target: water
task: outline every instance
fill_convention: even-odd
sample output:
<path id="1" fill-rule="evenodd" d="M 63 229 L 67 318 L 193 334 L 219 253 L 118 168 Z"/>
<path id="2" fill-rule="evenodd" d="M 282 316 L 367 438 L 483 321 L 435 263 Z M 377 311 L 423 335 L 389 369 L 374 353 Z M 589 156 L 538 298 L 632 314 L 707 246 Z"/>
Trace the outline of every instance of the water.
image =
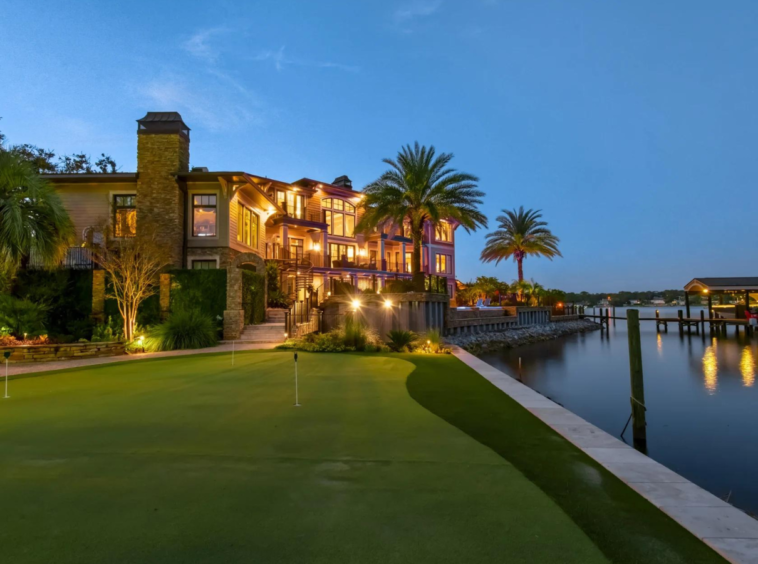
<path id="1" fill-rule="evenodd" d="M 758 387 L 756 383 L 756 361 L 758 357 L 758 335 L 748 338 L 734 336 L 734 327 L 729 328 L 729 337 L 711 337 L 707 328 L 704 337 L 693 334 L 680 337 L 677 324 L 670 324 L 668 333 L 656 333 L 654 322 L 641 321 L 641 334 L 647 421 L 648 455 L 716 495 L 753 514 L 758 514 L 758 485 L 754 473 L 758 467 Z M 524 383 L 613 435 L 619 436 L 630 414 L 630 387 L 626 320 L 617 320 L 606 335 L 596 331 L 494 353 L 480 354 L 482 359 L 516 377 L 518 370 L 518 358 L 522 357 L 522 373 Z M 661 308 L 661 317 L 676 317 L 676 308 Z M 655 308 L 639 308 L 641 317 L 654 317 Z M 701 308 L 692 308 L 692 317 L 699 317 Z M 616 315 L 625 317 L 625 308 L 617 308 Z M 631 443 L 631 424 L 624 437 Z"/>

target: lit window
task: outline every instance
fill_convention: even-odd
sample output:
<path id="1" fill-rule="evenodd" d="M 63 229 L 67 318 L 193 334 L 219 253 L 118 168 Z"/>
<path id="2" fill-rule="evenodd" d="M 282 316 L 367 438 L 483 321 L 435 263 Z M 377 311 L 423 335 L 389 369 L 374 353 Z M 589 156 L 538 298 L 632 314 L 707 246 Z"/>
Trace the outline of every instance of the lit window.
<path id="1" fill-rule="evenodd" d="M 331 234 L 339 236 L 344 236 L 344 214 L 340 213 L 334 213 L 333 216 L 333 225 L 332 223 L 333 231 Z"/>
<path id="2" fill-rule="evenodd" d="M 192 269 L 202 270 L 207 269 L 217 269 L 217 261 L 212 259 L 210 260 L 192 260 Z"/>
<path id="3" fill-rule="evenodd" d="M 216 220 L 217 216 L 216 199 L 216 195 L 193 195 L 193 236 L 198 237 L 209 237 L 216 236 Z"/>
<path id="4" fill-rule="evenodd" d="M 328 227 L 327 232 L 331 235 L 355 238 L 355 226 L 356 222 L 355 211 L 355 207 L 351 204 L 342 200 L 330 198 L 326 198 L 321 201 L 322 208 L 324 208 L 324 221 Z"/>
<path id="5" fill-rule="evenodd" d="M 237 214 L 237 242 L 244 242 L 243 230 L 244 214 L 245 209 L 244 204 L 238 203 Z"/>
<path id="6" fill-rule="evenodd" d="M 251 210 L 245 208 L 244 212 L 243 235 L 243 241 L 246 245 L 250 246 L 251 232 Z"/>
<path id="7" fill-rule="evenodd" d="M 293 192 L 286 192 L 286 199 L 287 205 L 286 210 L 288 215 L 293 218 L 304 219 L 305 200 L 304 196 L 296 194 Z"/>
<path id="8" fill-rule="evenodd" d="M 440 254 L 436 254 L 436 272 L 441 273 L 449 273 L 450 261 L 450 255 Z"/>
<path id="9" fill-rule="evenodd" d="M 119 238 L 132 237 L 136 236 L 136 222 L 137 218 L 136 209 L 136 195 L 114 195 L 113 204 L 114 215 L 113 224 L 115 237 Z"/>
<path id="10" fill-rule="evenodd" d="M 443 221 L 436 225 L 435 229 L 436 239 L 437 241 L 446 242 L 452 242 L 452 225 L 448 223 Z"/>

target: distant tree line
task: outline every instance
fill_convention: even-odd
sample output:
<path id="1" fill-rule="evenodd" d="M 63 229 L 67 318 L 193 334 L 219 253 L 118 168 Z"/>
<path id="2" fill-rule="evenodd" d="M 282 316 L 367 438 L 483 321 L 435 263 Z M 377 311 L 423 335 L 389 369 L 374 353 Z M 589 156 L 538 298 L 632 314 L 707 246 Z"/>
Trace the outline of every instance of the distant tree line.
<path id="1" fill-rule="evenodd" d="M 668 304 L 684 298 L 685 290 L 678 290 L 671 289 L 660 291 L 622 291 L 614 293 L 590 293 L 585 291 L 577 293 L 572 292 L 566 293 L 566 301 L 570 303 L 583 304 L 590 306 L 596 306 L 603 300 L 610 299 L 611 305 L 619 307 L 627 305 L 634 301 L 638 301 L 643 304 L 649 303 L 656 298 L 662 298 Z M 700 298 L 697 296 L 690 296 L 690 303 L 694 305 L 700 303 Z"/>
<path id="2" fill-rule="evenodd" d="M 41 148 L 31 144 L 5 145 L 6 136 L 0 131 L 0 151 L 15 154 L 22 160 L 28 163 L 37 174 L 65 174 L 88 173 L 118 173 L 118 167 L 114 159 L 103 152 L 98 159 L 93 162 L 88 154 L 82 153 L 59 156 L 56 161 L 56 154 L 53 150 Z"/>

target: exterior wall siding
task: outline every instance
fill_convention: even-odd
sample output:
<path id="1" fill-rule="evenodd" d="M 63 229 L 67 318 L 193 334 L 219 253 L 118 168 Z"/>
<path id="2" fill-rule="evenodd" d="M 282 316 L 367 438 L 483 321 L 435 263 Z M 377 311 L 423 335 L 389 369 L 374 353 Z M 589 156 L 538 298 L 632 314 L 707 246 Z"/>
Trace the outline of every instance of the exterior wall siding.
<path id="1" fill-rule="evenodd" d="M 77 245 L 82 243 L 84 231 L 92 226 L 111 225 L 111 210 L 112 194 L 127 194 L 136 192 L 136 183 L 126 183 L 80 184 L 56 184 L 55 188 L 60 196 L 64 206 L 74 224 Z"/>

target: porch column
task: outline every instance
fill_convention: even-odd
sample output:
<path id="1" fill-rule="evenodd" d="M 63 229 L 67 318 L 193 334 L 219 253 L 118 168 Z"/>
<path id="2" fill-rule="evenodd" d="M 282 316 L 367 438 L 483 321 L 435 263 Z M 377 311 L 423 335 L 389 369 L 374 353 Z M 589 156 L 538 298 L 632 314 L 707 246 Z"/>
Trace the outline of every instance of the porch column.
<path id="1" fill-rule="evenodd" d="M 402 267 L 402 271 L 404 274 L 407 270 L 406 263 L 406 243 L 404 242 L 402 243 L 401 244 L 401 251 Z"/>
<path id="2" fill-rule="evenodd" d="M 385 241 L 380 235 L 379 244 L 379 264 L 382 270 L 387 270 L 387 266 L 385 254 Z"/>
<path id="3" fill-rule="evenodd" d="M 328 250 L 328 230 L 323 230 L 321 234 L 322 238 L 322 251 L 321 255 L 323 258 L 323 266 L 329 268 L 331 267 L 331 263 L 329 263 Z"/>
<path id="4" fill-rule="evenodd" d="M 282 248 L 289 250 L 289 246 L 288 227 L 287 225 L 283 224 L 281 228 L 281 237 L 282 241 L 281 242 Z M 286 258 L 289 258 L 287 254 Z M 282 257 L 280 258 L 284 258 L 286 257 Z"/>

